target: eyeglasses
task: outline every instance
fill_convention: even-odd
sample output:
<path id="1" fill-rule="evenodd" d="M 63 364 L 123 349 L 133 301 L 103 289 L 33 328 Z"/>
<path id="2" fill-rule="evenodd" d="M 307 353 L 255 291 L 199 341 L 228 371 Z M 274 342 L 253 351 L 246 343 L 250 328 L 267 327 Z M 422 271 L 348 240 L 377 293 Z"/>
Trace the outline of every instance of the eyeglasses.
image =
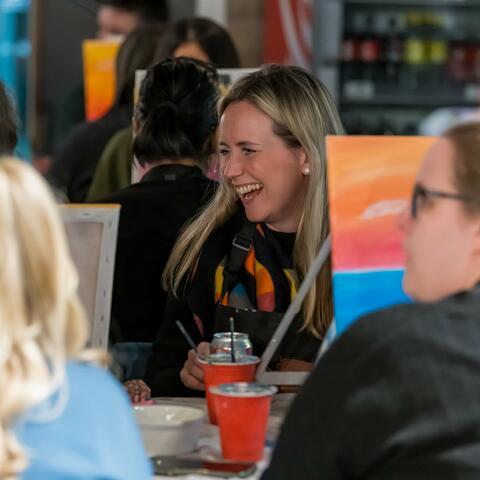
<path id="1" fill-rule="evenodd" d="M 433 198 L 443 198 L 466 202 L 470 202 L 471 198 L 467 196 L 456 193 L 445 192 L 443 191 L 430 190 L 426 188 L 419 184 L 416 184 L 413 190 L 411 200 L 411 217 L 416 218 L 419 211 L 422 206 L 428 199 Z"/>

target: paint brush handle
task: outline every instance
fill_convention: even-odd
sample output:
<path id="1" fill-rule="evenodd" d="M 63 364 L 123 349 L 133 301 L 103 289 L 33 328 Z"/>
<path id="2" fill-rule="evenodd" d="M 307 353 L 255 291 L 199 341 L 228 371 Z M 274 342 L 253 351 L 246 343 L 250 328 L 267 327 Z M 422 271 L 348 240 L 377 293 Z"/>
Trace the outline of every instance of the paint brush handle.
<path id="1" fill-rule="evenodd" d="M 178 320 L 175 322 L 177 327 L 180 331 L 186 340 L 187 342 L 201 360 L 205 360 L 205 356 L 199 353 L 197 346 L 189 334 L 184 327 L 182 323 Z"/>

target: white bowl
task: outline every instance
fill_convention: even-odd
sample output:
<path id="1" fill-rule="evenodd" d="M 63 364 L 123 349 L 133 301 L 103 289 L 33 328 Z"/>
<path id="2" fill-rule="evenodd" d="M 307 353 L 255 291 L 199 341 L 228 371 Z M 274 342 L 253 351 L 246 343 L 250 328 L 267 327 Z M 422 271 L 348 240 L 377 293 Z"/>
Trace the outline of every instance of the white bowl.
<path id="1" fill-rule="evenodd" d="M 202 410 L 184 406 L 162 405 L 133 406 L 136 419 L 140 427 L 145 447 L 149 455 L 176 455 L 190 452 L 195 450 L 201 432 L 205 414 Z"/>

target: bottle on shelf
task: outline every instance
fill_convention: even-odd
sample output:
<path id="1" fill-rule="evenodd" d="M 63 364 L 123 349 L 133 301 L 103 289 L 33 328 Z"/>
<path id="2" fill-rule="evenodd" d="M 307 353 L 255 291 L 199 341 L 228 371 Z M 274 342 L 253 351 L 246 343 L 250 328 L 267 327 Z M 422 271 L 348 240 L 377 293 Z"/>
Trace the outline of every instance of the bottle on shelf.
<path id="1" fill-rule="evenodd" d="M 375 29 L 375 20 L 373 15 L 368 15 L 366 18 L 366 29 L 364 37 L 360 44 L 360 59 L 363 70 L 363 74 L 362 76 L 364 81 L 369 83 L 373 86 L 379 72 L 380 50 L 381 45 L 380 40 Z"/>
<path id="2" fill-rule="evenodd" d="M 404 50 L 404 69 L 402 83 L 407 92 L 418 92 L 424 84 L 425 70 L 428 60 L 428 43 L 425 37 L 425 31 L 424 14 L 420 11 L 412 11 L 407 16 L 407 26 Z"/>
<path id="3" fill-rule="evenodd" d="M 480 32 L 474 39 L 472 43 L 471 68 L 471 81 L 477 85 L 480 85 Z"/>
<path id="4" fill-rule="evenodd" d="M 341 75 L 343 84 L 353 81 L 359 80 L 361 75 L 359 58 L 360 44 L 360 39 L 357 30 L 353 21 L 347 21 L 343 40 L 342 41 L 341 55 L 342 69 Z"/>
<path id="5" fill-rule="evenodd" d="M 463 87 L 468 82 L 470 77 L 469 54 L 468 42 L 463 33 L 464 32 L 457 31 L 450 45 L 449 57 L 447 65 L 448 77 L 451 83 L 455 87 Z"/>
<path id="6" fill-rule="evenodd" d="M 428 83 L 431 87 L 437 91 L 445 90 L 446 84 L 448 58 L 449 56 L 449 45 L 446 37 L 444 25 L 444 18 L 438 13 L 430 13 L 426 18 L 429 28 L 428 53 L 429 74 Z"/>
<path id="7" fill-rule="evenodd" d="M 379 43 L 374 31 L 372 18 L 363 11 L 355 11 L 351 18 L 351 26 L 349 24 L 346 30 L 342 47 L 342 61 L 343 94 L 346 98 L 355 99 L 368 99 L 373 98 L 376 63 L 379 56 Z"/>
<path id="8" fill-rule="evenodd" d="M 388 30 L 390 34 L 385 40 L 383 52 L 385 71 L 385 86 L 391 90 L 399 87 L 400 83 L 400 75 L 404 53 L 405 16 L 400 12 L 396 13 L 391 13 L 388 17 Z"/>

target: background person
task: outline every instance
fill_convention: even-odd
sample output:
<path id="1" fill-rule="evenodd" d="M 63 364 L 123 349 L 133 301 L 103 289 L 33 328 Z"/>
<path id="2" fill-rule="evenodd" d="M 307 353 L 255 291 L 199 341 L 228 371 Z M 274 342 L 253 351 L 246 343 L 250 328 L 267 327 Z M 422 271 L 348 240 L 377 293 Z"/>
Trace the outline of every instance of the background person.
<path id="1" fill-rule="evenodd" d="M 164 33 L 164 27 L 151 25 L 142 27 L 130 34 L 120 47 L 116 61 L 117 77 L 117 90 L 115 102 L 111 109 L 99 119 L 93 122 L 86 122 L 79 125 L 72 131 L 54 157 L 51 167 L 47 174 L 48 181 L 56 188 L 63 191 L 70 202 L 83 202 L 90 186 L 94 173 L 104 147 L 115 133 L 130 124 L 133 111 L 133 93 L 136 70 L 146 68 L 155 62 L 158 57 L 158 49 Z"/>
<path id="2" fill-rule="evenodd" d="M 161 27 L 166 25 L 169 19 L 169 11 L 167 0 L 96 0 L 96 11 L 97 37 L 105 39 L 110 36 L 125 37 L 145 24 L 149 25 L 153 24 Z M 51 165 L 53 153 L 55 155 L 76 126 L 85 122 L 85 104 L 83 78 L 60 100 L 54 112 L 53 125 L 53 135 L 46 146 L 48 155 L 38 156 L 32 160 L 36 168 L 43 173 L 47 172 Z"/>
<path id="3" fill-rule="evenodd" d="M 164 273 L 164 284 L 171 294 L 165 313 L 164 322 L 155 342 L 154 351 L 145 379 L 155 395 L 191 395 L 204 388 L 202 374 L 196 356 L 174 324 L 180 319 L 196 342 L 209 342 L 214 332 L 228 330 L 228 318 L 233 315 L 237 330 L 250 334 L 256 354 L 261 354 L 296 291 L 298 279 L 303 277 L 328 232 L 324 139 L 326 134 L 341 133 L 342 127 L 335 107 L 324 85 L 301 68 L 271 65 L 238 80 L 221 101 L 218 146 L 223 174 L 216 196 L 177 241 Z M 292 327 L 278 361 L 280 368 L 289 369 L 293 359 L 301 369 L 308 367 L 319 346 L 319 340 L 331 321 L 331 290 L 330 269 L 327 265 L 310 291 L 303 306 L 303 317 Z M 247 251 L 233 248 L 232 241 L 239 232 L 252 238 L 251 248 Z M 232 254 L 240 270 L 232 272 Z M 201 343 L 200 350 L 208 351 L 208 343 Z"/>
<path id="4" fill-rule="evenodd" d="M 153 342 L 161 325 L 167 295 L 161 288 L 160 279 L 172 248 L 181 228 L 210 198 L 212 190 L 210 182 L 204 173 L 214 152 L 212 137 L 218 124 L 216 108 L 218 79 L 215 68 L 203 62 L 185 58 L 165 60 L 149 69 L 141 87 L 138 105 L 134 115 L 134 140 L 133 149 L 136 160 L 146 168 L 147 172 L 139 183 L 132 185 L 100 201 L 102 203 L 120 203 L 121 208 L 115 267 L 111 316 L 113 340 L 125 342 Z"/>
<path id="5" fill-rule="evenodd" d="M 176 57 L 180 56 L 194 58 L 212 63 L 218 68 L 237 68 L 240 64 L 239 56 L 234 43 L 230 35 L 226 29 L 212 20 L 200 17 L 190 17 L 192 18 L 183 19 L 172 24 L 168 28 L 165 40 L 162 46 L 164 56 L 172 55 Z"/>
<path id="6" fill-rule="evenodd" d="M 1 331 L 0 364 L 0 478 L 62 480 L 67 478 L 132 480 L 151 478 L 150 468 L 126 397 L 121 388 L 108 372 L 92 364 L 93 360 L 101 358 L 99 353 L 86 350 L 88 324 L 77 295 L 78 279 L 69 255 L 65 235 L 54 200 L 43 181 L 33 169 L 20 161 L 4 159 L 0 162 L 0 296 L 0 327 Z"/>
<path id="7" fill-rule="evenodd" d="M 167 30 L 162 42 L 159 58 L 176 57 L 182 56 L 210 62 L 218 68 L 236 68 L 240 66 L 237 50 L 228 31 L 210 19 L 198 18 L 188 18 L 172 24 Z M 114 136 L 106 146 L 98 165 L 87 197 L 87 201 L 94 201 L 127 186 L 131 183 L 133 154 L 132 149 L 132 128 L 128 127 Z"/>
<path id="8" fill-rule="evenodd" d="M 472 479 L 480 477 L 480 412 L 478 408 L 480 393 L 480 319 L 480 122 L 454 127 L 441 136 L 426 154 L 417 176 L 410 207 L 399 216 L 398 224 L 405 235 L 404 246 L 406 261 L 403 283 L 405 291 L 415 299 L 416 303 L 389 308 L 361 318 L 336 341 L 321 359 L 291 408 L 283 426 L 270 467 L 261 479 L 352 479 Z"/>
<path id="9" fill-rule="evenodd" d="M 98 6 L 97 13 L 97 21 L 98 29 L 97 36 L 100 38 L 108 38 L 109 36 L 122 35 L 126 36 L 144 24 L 155 23 L 162 25 L 167 23 L 169 18 L 169 9 L 166 0 L 95 0 Z"/>

